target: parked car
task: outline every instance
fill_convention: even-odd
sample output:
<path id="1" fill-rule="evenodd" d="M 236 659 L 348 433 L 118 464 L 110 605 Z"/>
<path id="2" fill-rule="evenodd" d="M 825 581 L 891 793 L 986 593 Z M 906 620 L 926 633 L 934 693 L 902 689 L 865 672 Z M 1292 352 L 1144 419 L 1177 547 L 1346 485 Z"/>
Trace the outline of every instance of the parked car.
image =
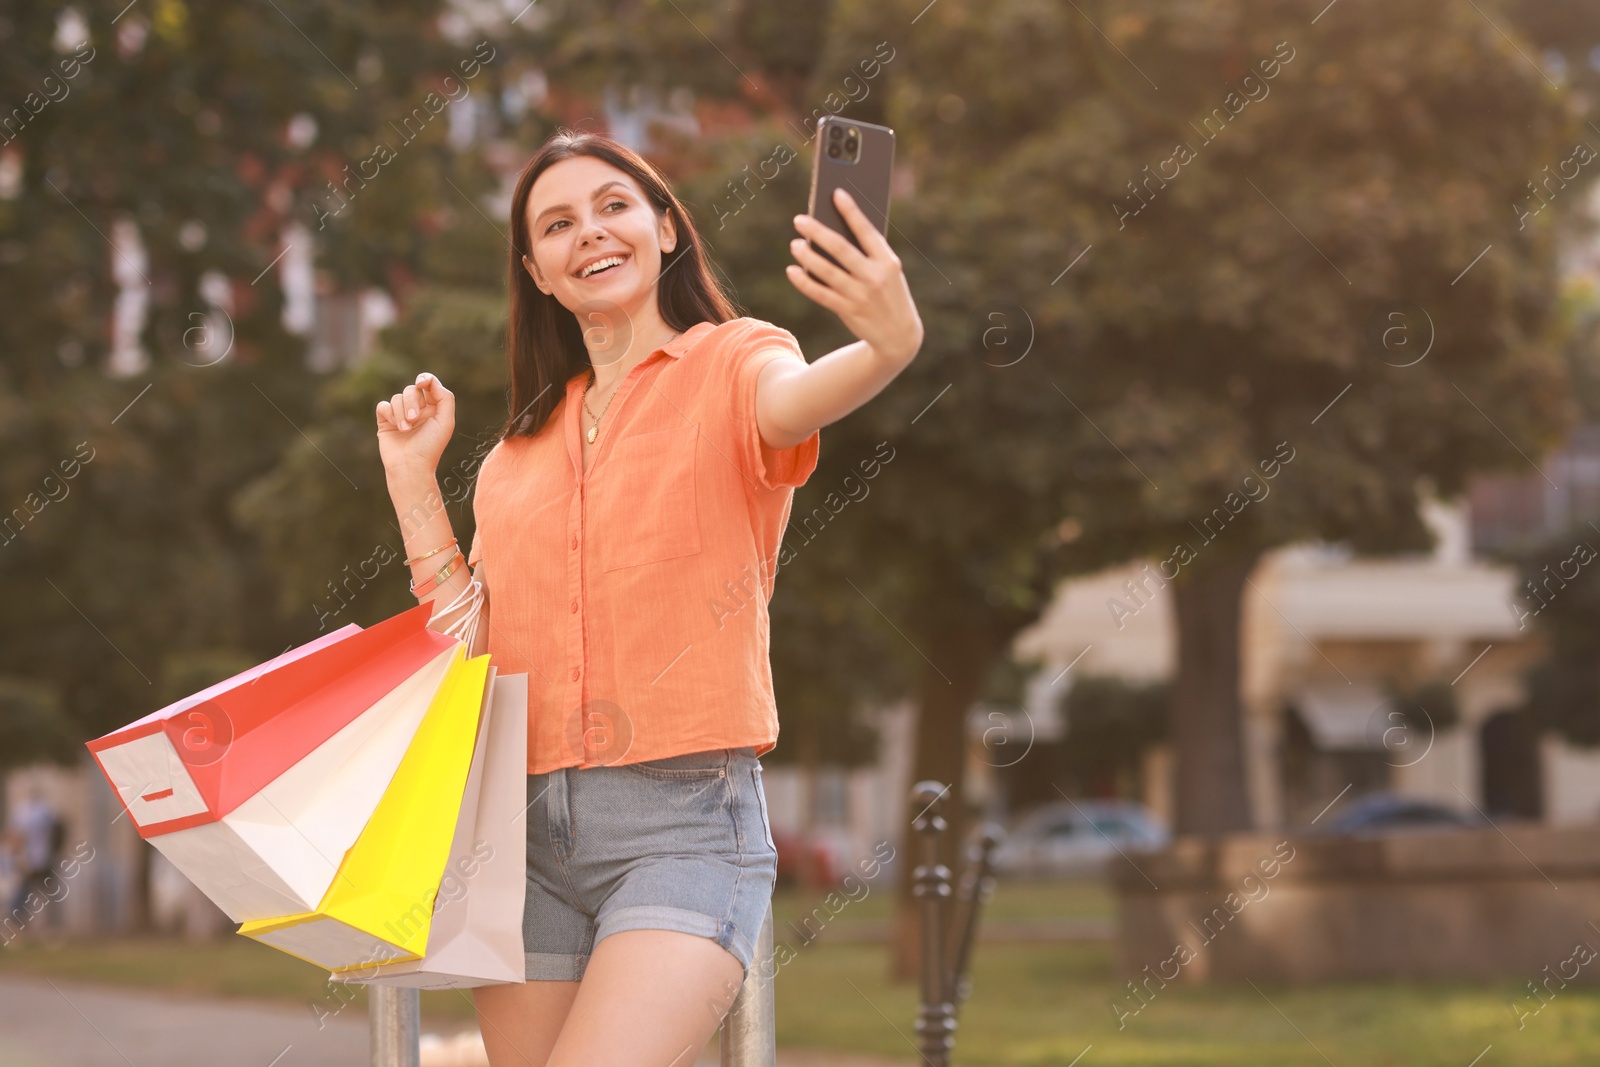
<path id="1" fill-rule="evenodd" d="M 1335 809 L 1327 819 L 1312 828 L 1325 834 L 1368 836 L 1398 832 L 1480 827 L 1488 825 L 1484 818 L 1475 812 L 1464 812 L 1434 801 L 1387 792 L 1377 792 L 1360 796 Z"/>
<path id="2" fill-rule="evenodd" d="M 1165 826 L 1142 805 L 1124 801 L 1083 800 L 1048 803 L 1027 813 L 1013 827 L 995 851 L 992 862 L 998 875 L 1017 877 L 1074 877 L 1104 873 L 1113 857 L 1157 850 L 1168 844 L 1170 836 Z"/>
<path id="3" fill-rule="evenodd" d="M 812 838 L 809 854 L 811 858 L 813 883 L 809 888 L 834 887 L 842 882 L 846 865 L 842 857 L 842 844 L 824 835 L 819 835 Z M 801 835 L 792 831 L 773 829 L 772 835 L 777 854 L 777 883 L 782 886 L 799 885 L 801 880 L 802 857 L 808 851 L 803 847 Z"/>

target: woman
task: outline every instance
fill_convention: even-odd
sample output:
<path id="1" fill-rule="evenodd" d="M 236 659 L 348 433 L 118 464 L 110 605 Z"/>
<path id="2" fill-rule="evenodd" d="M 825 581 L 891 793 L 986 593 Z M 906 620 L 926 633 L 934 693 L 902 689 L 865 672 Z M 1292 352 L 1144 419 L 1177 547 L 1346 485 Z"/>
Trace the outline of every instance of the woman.
<path id="1" fill-rule="evenodd" d="M 481 624 L 463 632 L 475 655 L 487 650 L 499 671 L 529 676 L 529 846 L 525 921 L 527 984 L 476 989 L 476 1008 L 494 1065 L 689 1064 L 711 1039 L 750 967 L 777 870 L 757 758 L 774 747 L 778 727 L 769 666 L 767 608 L 793 492 L 815 467 L 820 430 L 875 396 L 915 357 L 924 333 L 897 256 L 846 193 L 836 203 L 866 252 L 806 216 L 797 216 L 788 280 L 861 338 L 808 364 L 788 330 L 739 316 L 713 276 L 691 218 L 653 166 L 606 136 L 561 132 L 546 143 L 522 171 L 511 203 L 509 419 L 478 473 L 472 550 L 462 559 L 437 491 L 436 466 L 454 428 L 454 396 L 428 372 L 376 408 L 379 445 L 419 599 L 436 601 L 433 626 L 469 610 Z M 818 255 L 806 238 L 833 254 L 840 267 Z"/>

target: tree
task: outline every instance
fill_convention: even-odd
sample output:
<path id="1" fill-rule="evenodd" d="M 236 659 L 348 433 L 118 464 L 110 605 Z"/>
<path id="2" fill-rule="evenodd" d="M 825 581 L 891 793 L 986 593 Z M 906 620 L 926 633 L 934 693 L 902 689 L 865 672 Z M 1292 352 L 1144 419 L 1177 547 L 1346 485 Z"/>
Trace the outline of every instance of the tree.
<path id="1" fill-rule="evenodd" d="M 0 672 L 28 694 L 27 715 L 10 721 L 40 756 L 58 755 L 63 736 L 80 743 L 312 635 L 314 629 L 272 610 L 279 583 L 254 530 L 233 520 L 228 503 L 241 485 L 274 466 L 309 418 L 304 342 L 283 325 L 284 304 L 274 267 L 296 222 L 322 246 L 324 278 L 336 288 L 402 281 L 415 264 L 433 198 L 428 182 L 443 136 L 432 131 L 369 182 L 349 177 L 392 132 L 473 50 L 440 37 L 435 0 L 319 5 L 300 2 L 229 8 L 150 0 L 139 6 L 96 1 L 63 8 L 0 3 L 0 37 L 7 48 L 0 93 L 18 108 L 0 117 L 0 282 L 8 313 L 0 317 L 0 449 L 4 449 L 0 574 L 16 603 L 29 605 L 0 623 Z M 322 227 L 332 184 L 359 198 Z"/>
<path id="2" fill-rule="evenodd" d="M 979 13 L 946 4 L 927 9 L 896 67 L 889 114 L 917 187 L 897 204 L 899 237 L 929 329 L 922 356 L 886 395 L 835 428 L 813 484 L 824 491 L 873 440 L 891 438 L 901 458 L 879 487 L 873 522 L 847 525 L 821 561 L 845 569 L 921 668 L 916 776 L 961 784 L 964 711 L 1016 631 L 1033 620 L 1059 577 L 1130 558 L 1153 557 L 1152 569 L 1114 617 L 1122 624 L 1159 585 L 1173 584 L 1178 616 L 1178 671 L 1173 685 L 1179 831 L 1221 832 L 1250 824 L 1240 732 L 1238 650 L 1241 591 L 1263 551 L 1309 537 L 1348 542 L 1361 552 L 1424 547 L 1419 493 L 1456 494 L 1470 471 L 1516 463 L 1556 439 L 1571 415 L 1553 342 L 1556 248 L 1577 190 L 1518 230 L 1532 179 L 1569 157 L 1580 126 L 1566 101 L 1473 10 L 1442 3 L 1334 9 L 1314 26 L 1300 5 L 1115 3 L 1083 10 L 1000 3 Z M 915 938 L 912 908 L 903 906 L 896 971 L 909 975 Z M 1020 363 L 995 345 L 1027 322 L 1034 349 Z"/>
<path id="3" fill-rule="evenodd" d="M 1567 529 L 1551 531 L 1528 542 L 1510 544 L 1499 554 L 1518 571 L 1519 580 L 1510 608 L 1523 628 L 1544 639 L 1547 655 L 1524 674 L 1526 696 L 1519 710 L 1533 733 L 1551 731 L 1574 744 L 1591 748 L 1600 744 L 1600 672 L 1595 666 L 1600 654 L 1600 585 L 1592 574 L 1600 557 L 1600 512 L 1582 509 L 1581 502 Z M 1600 422 L 1600 301 L 1591 293 L 1573 293 L 1566 308 L 1575 325 L 1565 352 L 1571 370 L 1575 394 L 1589 428 Z"/>
<path id="4" fill-rule="evenodd" d="M 7 100 L 34 92 L 60 95 L 19 129 L 4 150 L 17 171 L 15 195 L 0 201 L 0 239 L 9 250 L 0 280 L 17 312 L 0 319 L 6 398 L 26 398 L 25 417 L 6 421 L 10 500 L 61 485 L 56 514 L 42 509 L 9 537 L 0 571 L 42 616 L 10 623 L 4 667 L 56 681 L 82 731 L 98 732 L 126 721 L 189 653 L 228 650 L 275 654 L 295 631 L 274 613 L 249 610 L 270 597 L 276 576 L 263 563 L 253 531 L 234 524 L 226 504 L 241 483 L 272 466 L 308 419 L 303 340 L 284 330 L 282 297 L 270 272 L 287 225 L 299 221 L 323 244 L 326 276 L 342 287 L 383 281 L 416 265 L 430 148 L 421 143 L 327 228 L 316 227 L 333 182 L 353 196 L 347 170 L 368 157 L 375 138 L 396 139 L 386 124 L 409 114 L 465 51 L 433 30 L 437 3 L 213 10 L 162 0 L 141 11 L 106 2 L 58 12 L 24 7 L 4 16 L 19 60 L 5 68 Z M 116 268 L 149 285 L 142 344 L 148 359 L 107 375 Z M 84 38 L 74 76 L 63 66 L 61 37 Z M 123 222 L 137 228 L 139 246 L 107 244 Z M 104 670 L 84 671 L 84 649 L 107 657 Z"/>
<path id="5" fill-rule="evenodd" d="M 1172 584 L 1179 626 L 1174 706 L 1179 830 L 1216 833 L 1249 825 L 1239 724 L 1238 627 L 1241 595 L 1253 565 L 1267 548 L 1309 538 L 1348 542 L 1361 551 L 1395 551 L 1428 543 L 1416 509 L 1419 491 L 1455 495 L 1471 470 L 1523 462 L 1505 439 L 1532 453 L 1553 440 L 1571 416 L 1552 343 L 1556 235 L 1571 195 L 1519 231 L 1514 211 L 1543 165 L 1567 158 L 1579 127 L 1560 96 L 1474 12 L 1439 3 L 1330 12 L 1315 26 L 1292 4 L 1186 6 L 1121 4 L 1097 18 L 1125 60 L 1078 18 L 988 12 L 968 25 L 960 54 L 919 49 L 914 63 L 949 84 L 980 85 L 974 71 L 1003 57 L 1020 76 L 977 110 L 1007 148 L 983 167 L 961 153 L 959 131 L 928 146 L 943 168 L 923 179 L 944 192 L 950 229 L 985 236 L 1031 293 L 1017 297 L 1041 321 L 1079 327 L 1053 369 L 1060 419 L 1092 424 L 1099 434 L 1068 459 L 1076 476 L 1060 501 L 1083 530 L 1061 551 L 1062 569 L 1146 555 L 1156 561 L 1133 593 L 1107 608 L 1123 626 L 1157 587 Z M 1051 219 L 1052 242 L 1015 221 Z M 1028 63 L 1040 51 L 1077 61 Z M 927 17 L 959 21 L 960 9 L 934 10 Z M 1051 284 L 1080 251 L 1084 257 L 1058 286 Z M 1030 429 L 1020 417 L 989 430 Z M 1433 322 L 1431 359 L 1419 332 Z M 1010 226 L 988 205 L 1009 205 Z"/>

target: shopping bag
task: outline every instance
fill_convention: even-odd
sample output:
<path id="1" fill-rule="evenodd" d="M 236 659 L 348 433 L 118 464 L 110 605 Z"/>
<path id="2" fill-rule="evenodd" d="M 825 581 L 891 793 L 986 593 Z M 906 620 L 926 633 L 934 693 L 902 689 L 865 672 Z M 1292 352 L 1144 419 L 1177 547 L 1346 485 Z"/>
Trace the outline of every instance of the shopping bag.
<path id="1" fill-rule="evenodd" d="M 525 981 L 525 954 L 522 925 L 525 894 L 528 807 L 526 767 L 527 715 L 527 674 L 502 675 L 491 667 L 471 766 L 448 861 L 436 897 L 426 953 L 421 959 L 366 965 L 331 972 L 331 980 L 431 989 L 463 988 Z"/>
<path id="2" fill-rule="evenodd" d="M 148 838 L 236 923 L 313 909 L 325 896 L 341 860 L 365 826 L 411 742 L 448 667 L 452 651 L 449 647 L 307 756 L 219 821 Z"/>
<path id="3" fill-rule="evenodd" d="M 459 641 L 425 628 L 431 606 L 424 604 L 364 631 L 352 625 L 189 698 L 90 745 L 141 833 L 232 919 L 239 922 L 303 912 L 323 900 L 341 862 L 379 802 L 440 685 Z M 143 786 L 159 769 L 172 772 L 166 789 L 198 799 L 204 809 L 176 816 Z M 190 720 L 198 711 L 227 743 L 210 752 L 183 741 L 185 732 L 203 728 Z"/>
<path id="4" fill-rule="evenodd" d="M 134 826 L 146 838 L 215 820 L 226 814 L 325 741 L 456 641 L 426 628 L 432 604 L 425 603 L 364 630 L 352 624 L 89 743 L 88 748 L 115 789 Z"/>
<path id="5" fill-rule="evenodd" d="M 213 762 L 231 746 L 231 720 L 224 719 L 213 699 L 362 631 L 353 623 L 294 649 L 85 744 L 117 795 L 119 802 L 141 836 L 202 822 L 216 803 L 216 796 L 204 797 L 189 768 Z"/>
<path id="6" fill-rule="evenodd" d="M 420 958 L 426 950 L 431 918 L 465 792 L 487 680 L 488 655 L 465 659 L 465 647 L 456 641 L 446 675 L 370 819 L 341 862 L 321 905 L 301 913 L 245 922 L 238 932 L 330 970 L 391 960 Z"/>

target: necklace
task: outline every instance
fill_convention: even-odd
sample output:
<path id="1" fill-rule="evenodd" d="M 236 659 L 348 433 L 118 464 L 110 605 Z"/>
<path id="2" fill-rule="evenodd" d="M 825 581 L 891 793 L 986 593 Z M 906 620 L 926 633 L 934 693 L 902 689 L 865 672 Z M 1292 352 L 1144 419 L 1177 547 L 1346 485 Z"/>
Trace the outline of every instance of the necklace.
<path id="1" fill-rule="evenodd" d="M 592 445 L 596 440 L 601 419 L 617 396 L 615 390 L 598 416 L 588 406 L 588 391 L 594 387 L 597 379 L 594 370 L 591 366 L 590 382 L 584 393 L 583 402 L 584 409 L 594 421 L 594 425 L 590 427 L 586 434 L 586 440 Z M 675 330 L 672 340 L 679 336 L 679 332 Z"/>
<path id="2" fill-rule="evenodd" d="M 615 390 L 598 416 L 588 407 L 588 392 L 586 388 L 583 401 L 585 411 L 594 419 L 594 423 L 587 432 L 586 438 L 589 443 L 593 444 L 597 436 L 600 420 L 609 408 L 616 395 Z M 591 369 L 590 388 L 594 386 L 596 379 L 593 369 Z"/>

